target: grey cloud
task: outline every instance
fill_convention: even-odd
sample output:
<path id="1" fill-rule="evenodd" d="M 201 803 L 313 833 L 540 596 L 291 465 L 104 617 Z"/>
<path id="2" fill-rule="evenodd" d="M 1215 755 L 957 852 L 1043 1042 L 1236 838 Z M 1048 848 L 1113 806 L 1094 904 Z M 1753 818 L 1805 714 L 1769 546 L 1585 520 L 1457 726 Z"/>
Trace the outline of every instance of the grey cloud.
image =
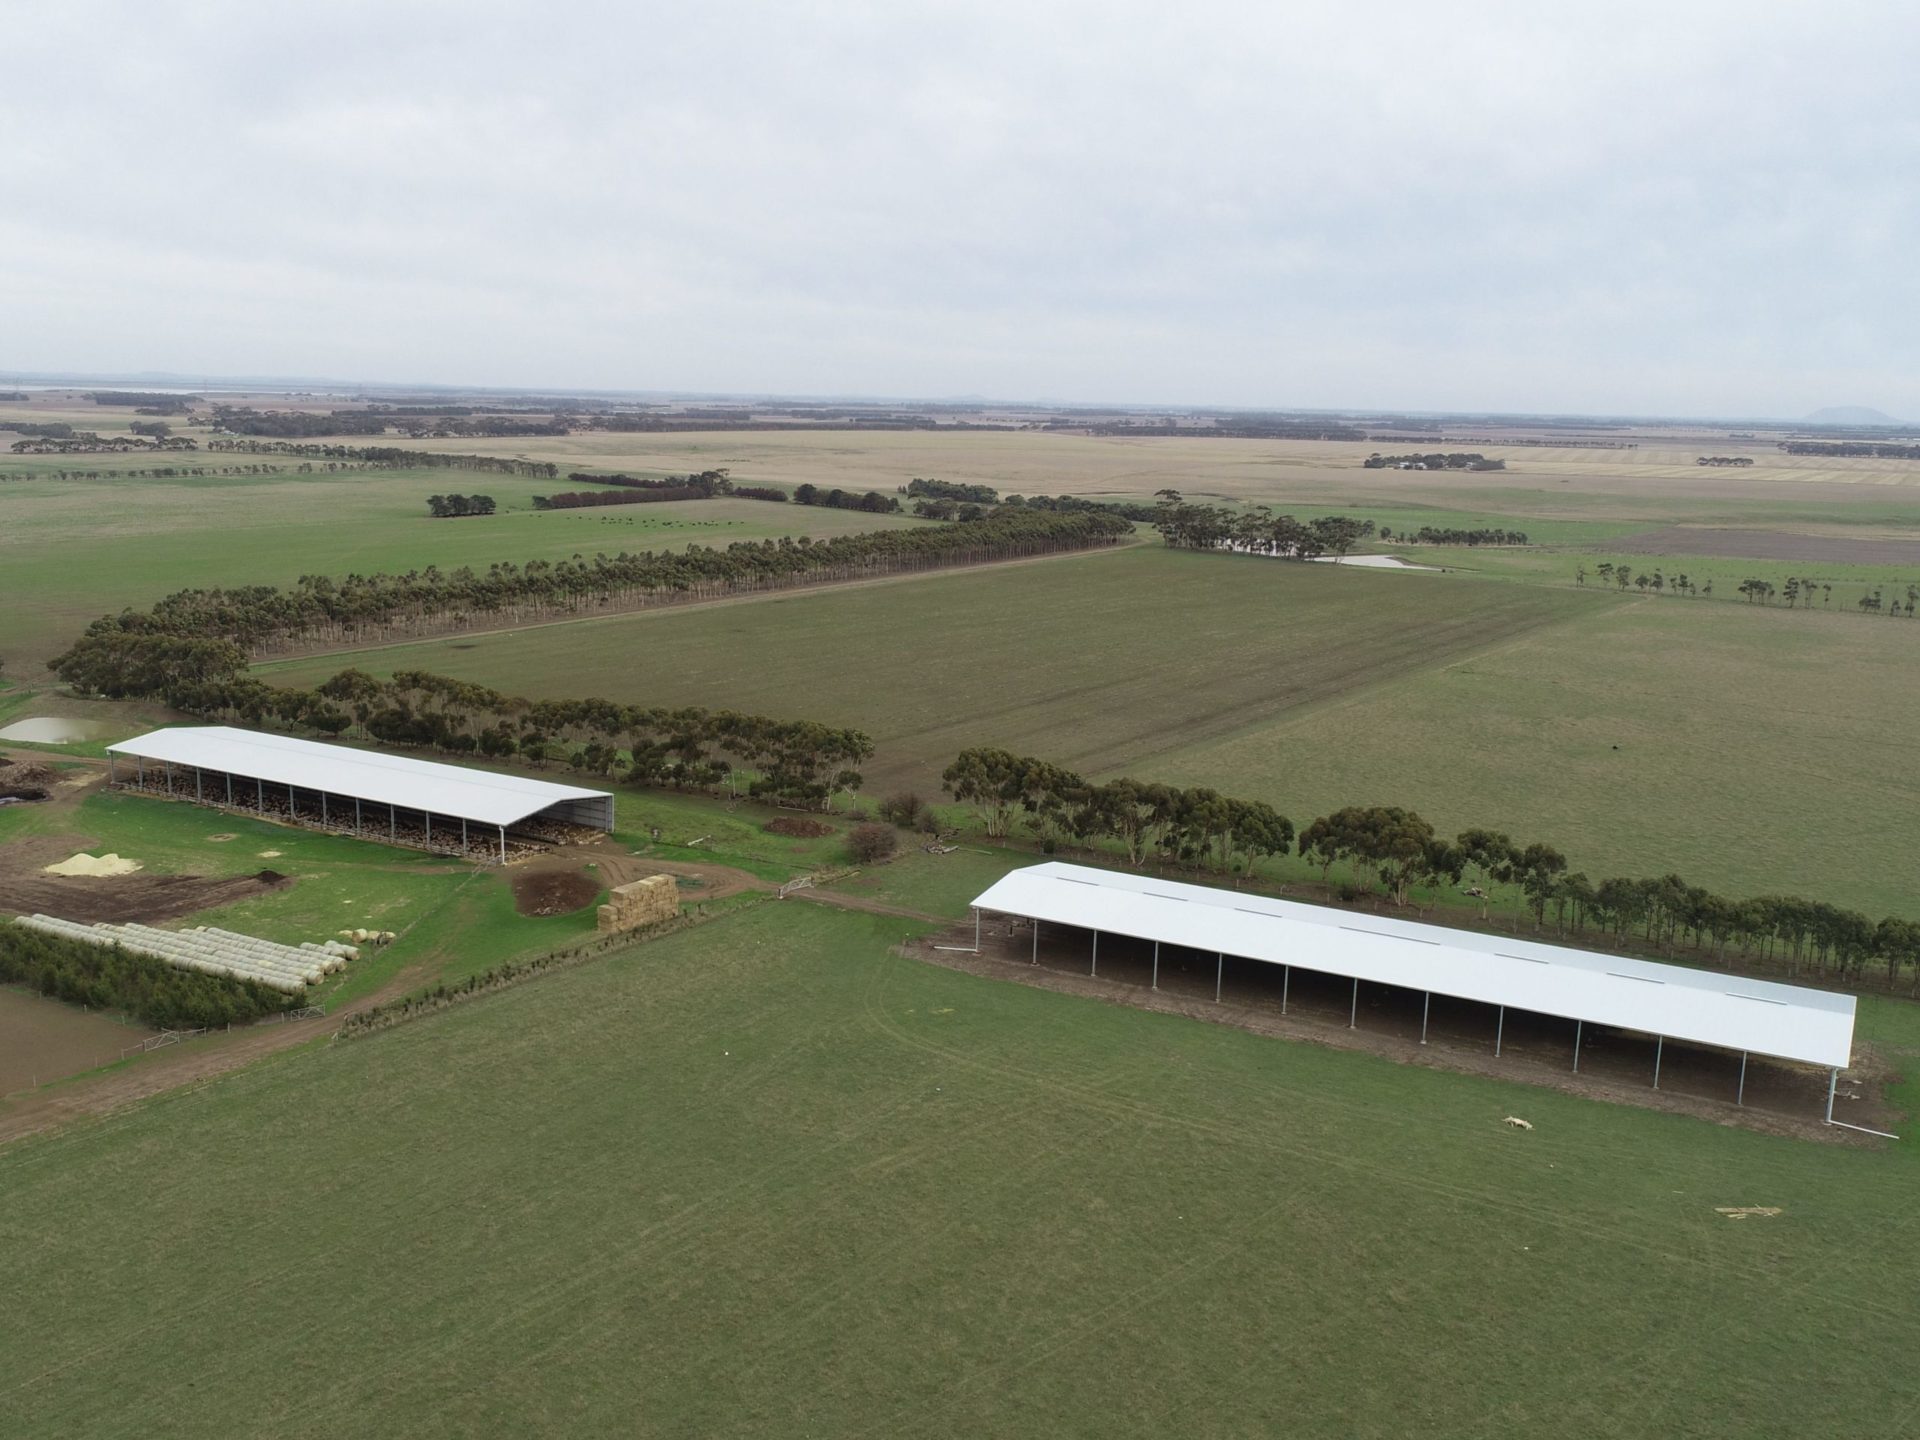
<path id="1" fill-rule="evenodd" d="M 622 5 L 46 6 L 11 18 L 15 54 L 56 58 L 14 67 L 0 117 L 0 367 L 302 373 L 504 384 L 1072 397 L 1193 402 L 1788 414 L 1854 400 L 1920 418 L 1920 371 L 1906 321 L 1917 295 L 1904 242 L 1920 218 L 1913 163 L 1920 122 L 1903 74 L 1920 22 L 1899 6 L 1374 4 L 712 5 L 691 14 Z"/>

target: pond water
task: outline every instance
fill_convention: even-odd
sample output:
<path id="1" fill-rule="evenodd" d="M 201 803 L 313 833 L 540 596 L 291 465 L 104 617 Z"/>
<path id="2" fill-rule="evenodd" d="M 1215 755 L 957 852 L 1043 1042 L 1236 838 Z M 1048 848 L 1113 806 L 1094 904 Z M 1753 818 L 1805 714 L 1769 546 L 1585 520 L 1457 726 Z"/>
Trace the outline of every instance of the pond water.
<path id="1" fill-rule="evenodd" d="M 15 741 L 44 744 L 71 744 L 102 738 L 112 733 L 115 727 L 106 722 L 66 717 L 43 716 L 21 720 L 0 729 L 0 741 Z"/>

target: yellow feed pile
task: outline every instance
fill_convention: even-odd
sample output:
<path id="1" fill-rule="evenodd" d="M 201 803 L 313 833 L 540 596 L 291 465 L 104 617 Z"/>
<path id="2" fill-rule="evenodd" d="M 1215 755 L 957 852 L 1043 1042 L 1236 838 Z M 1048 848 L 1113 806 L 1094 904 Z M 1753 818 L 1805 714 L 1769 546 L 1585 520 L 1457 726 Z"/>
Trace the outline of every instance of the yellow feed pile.
<path id="1" fill-rule="evenodd" d="M 610 893 L 610 902 L 599 907 L 597 927 L 601 933 L 610 933 L 635 929 L 661 922 L 677 915 L 679 907 L 677 884 L 673 876 L 660 874 L 614 888 Z"/>

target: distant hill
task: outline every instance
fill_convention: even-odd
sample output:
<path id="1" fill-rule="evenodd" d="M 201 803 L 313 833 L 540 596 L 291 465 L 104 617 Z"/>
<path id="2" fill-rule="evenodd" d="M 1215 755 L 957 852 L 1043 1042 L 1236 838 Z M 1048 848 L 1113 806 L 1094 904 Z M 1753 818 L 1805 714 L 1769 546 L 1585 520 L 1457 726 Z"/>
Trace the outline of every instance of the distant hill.
<path id="1" fill-rule="evenodd" d="M 1805 423 L 1818 425 L 1859 426 L 1897 425 L 1903 423 L 1881 411 L 1870 407 L 1860 406 L 1833 406 L 1819 409 L 1804 417 Z"/>

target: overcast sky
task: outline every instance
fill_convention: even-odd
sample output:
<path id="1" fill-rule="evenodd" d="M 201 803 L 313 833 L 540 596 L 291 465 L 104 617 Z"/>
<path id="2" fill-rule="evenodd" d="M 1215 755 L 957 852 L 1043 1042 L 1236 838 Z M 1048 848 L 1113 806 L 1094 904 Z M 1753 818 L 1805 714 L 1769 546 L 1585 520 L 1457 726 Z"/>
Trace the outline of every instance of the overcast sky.
<path id="1" fill-rule="evenodd" d="M 1915 317 L 1920 226 L 1920 8 L 1894 3 L 1455 3 L 1333 2 L 729 5 L 64 3 L 9 7 L 0 117 L 0 369 L 265 374 L 493 385 L 1227 404 L 1788 416 L 1854 402 L 1920 419 Z"/>

